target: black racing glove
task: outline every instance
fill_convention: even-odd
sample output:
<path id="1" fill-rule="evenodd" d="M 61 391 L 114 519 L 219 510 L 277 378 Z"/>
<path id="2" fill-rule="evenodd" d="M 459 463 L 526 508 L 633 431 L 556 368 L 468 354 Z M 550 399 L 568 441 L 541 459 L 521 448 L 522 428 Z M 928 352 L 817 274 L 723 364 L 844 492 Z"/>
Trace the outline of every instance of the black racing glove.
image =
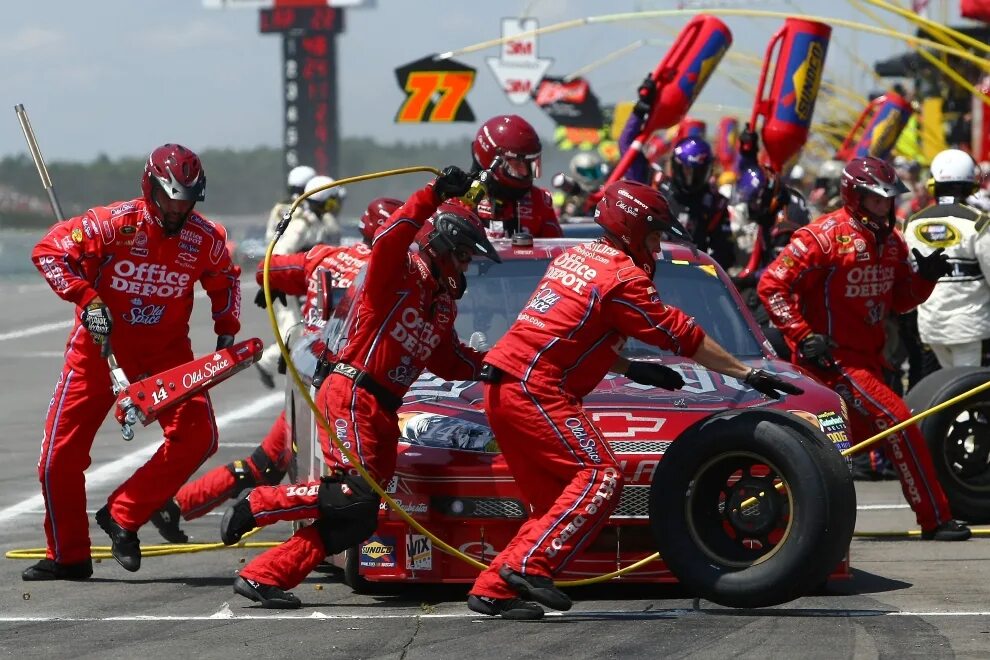
<path id="1" fill-rule="evenodd" d="M 652 111 L 656 95 L 656 85 L 651 74 L 647 74 L 643 82 L 639 87 L 637 91 L 637 101 L 632 112 L 642 120 Z"/>
<path id="2" fill-rule="evenodd" d="M 756 161 L 759 148 L 759 140 L 756 132 L 752 130 L 748 122 L 739 137 L 738 146 L 738 154 L 740 160 L 749 160 Z"/>
<path id="3" fill-rule="evenodd" d="M 753 368 L 747 375 L 744 380 L 746 384 L 765 395 L 774 399 L 780 399 L 780 392 L 791 394 L 803 394 L 804 390 L 792 384 L 787 382 L 772 374 L 761 369 Z"/>
<path id="4" fill-rule="evenodd" d="M 944 253 L 944 248 L 938 248 L 928 255 L 924 256 L 919 252 L 917 248 L 911 248 L 916 262 L 919 276 L 929 281 L 936 282 L 942 277 L 949 275 L 953 272 L 953 268 L 948 262 L 948 257 Z"/>
<path id="5" fill-rule="evenodd" d="M 254 301 L 257 306 L 263 309 L 267 308 L 264 292 L 264 288 L 260 287 L 255 297 Z M 286 293 L 275 289 L 271 289 L 271 296 L 273 301 L 277 300 L 281 302 L 283 306 L 287 305 Z"/>
<path id="6" fill-rule="evenodd" d="M 835 342 L 829 337 L 823 334 L 812 333 L 803 339 L 798 346 L 802 357 L 813 359 L 824 357 L 831 358 L 830 349 L 836 346 Z"/>
<path id="7" fill-rule="evenodd" d="M 102 302 L 92 302 L 83 309 L 80 315 L 80 319 L 82 324 L 92 336 L 95 343 L 100 344 L 104 344 L 111 332 L 113 323 L 108 307 Z"/>
<path id="8" fill-rule="evenodd" d="M 685 382 L 678 372 L 666 366 L 650 362 L 636 361 L 631 361 L 625 374 L 628 379 L 641 384 L 661 387 L 668 390 L 677 390 L 684 386 Z"/>
<path id="9" fill-rule="evenodd" d="M 451 198 L 459 197 L 467 193 L 470 188 L 472 183 L 472 176 L 455 166 L 448 166 L 442 170 L 440 174 L 435 179 L 433 188 L 436 196 L 441 201 Z"/>
<path id="10" fill-rule="evenodd" d="M 234 344 L 235 339 L 234 335 L 226 334 L 217 336 L 216 350 L 219 350 L 230 347 Z"/>

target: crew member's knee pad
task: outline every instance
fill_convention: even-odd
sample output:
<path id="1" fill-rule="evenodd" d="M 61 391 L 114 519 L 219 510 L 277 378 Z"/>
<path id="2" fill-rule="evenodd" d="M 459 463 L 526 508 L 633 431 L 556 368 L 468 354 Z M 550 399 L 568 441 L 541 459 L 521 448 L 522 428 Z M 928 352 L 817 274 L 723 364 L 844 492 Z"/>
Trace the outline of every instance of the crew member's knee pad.
<path id="1" fill-rule="evenodd" d="M 262 484 L 269 485 L 276 485 L 280 483 L 285 475 L 287 467 L 272 460 L 265 452 L 261 446 L 258 446 L 251 455 L 250 460 L 253 464 Z"/>
<path id="2" fill-rule="evenodd" d="M 226 465 L 226 468 L 230 471 L 234 478 L 233 492 L 230 497 L 236 497 L 245 490 L 256 487 L 257 483 L 253 473 L 246 460 L 238 460 Z"/>
<path id="3" fill-rule="evenodd" d="M 380 498 L 371 488 L 363 478 L 359 476 L 336 474 L 322 479 L 318 495 L 320 519 L 315 523 L 323 541 L 327 555 L 336 554 L 363 541 L 372 535 L 377 527 Z"/>

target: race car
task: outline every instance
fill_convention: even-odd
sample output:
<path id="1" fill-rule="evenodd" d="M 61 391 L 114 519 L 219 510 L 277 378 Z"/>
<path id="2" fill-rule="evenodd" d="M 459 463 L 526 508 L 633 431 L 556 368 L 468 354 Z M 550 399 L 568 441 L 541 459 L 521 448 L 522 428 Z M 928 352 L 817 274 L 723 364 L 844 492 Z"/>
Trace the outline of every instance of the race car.
<path id="1" fill-rule="evenodd" d="M 792 379 L 805 393 L 772 401 L 733 378 L 706 370 L 695 362 L 630 339 L 622 352 L 629 359 L 658 361 L 679 371 L 687 384 L 675 392 L 635 383 L 610 373 L 583 402 L 620 462 L 627 480 L 617 508 L 600 535 L 573 560 L 559 579 L 580 579 L 612 572 L 660 551 L 663 558 L 621 577 L 624 582 L 685 582 L 700 595 L 734 606 L 760 606 L 791 599 L 831 578 L 849 577 L 847 553 L 855 521 L 855 496 L 847 463 L 838 452 L 848 447 L 845 408 L 840 398 L 796 367 L 777 358 L 727 276 L 708 255 L 680 244 L 664 243 L 654 278 L 663 302 L 684 310 L 726 349 L 746 363 Z M 482 383 L 462 381 L 448 382 L 425 372 L 410 389 L 399 412 L 401 430 L 396 473 L 386 490 L 404 510 L 446 543 L 486 563 L 502 549 L 528 514 L 482 411 Z M 495 344 L 524 307 L 552 259 L 580 240 L 517 237 L 493 241 L 503 261 L 475 260 L 467 273 L 469 287 L 458 305 L 457 332 L 462 339 L 482 351 Z M 362 544 L 334 558 L 349 585 L 360 590 L 372 582 L 471 583 L 478 571 L 459 558 L 437 551 L 429 538 L 414 530 L 383 503 L 377 532 Z M 300 479 L 318 478 L 323 472 L 322 457 L 308 410 L 290 393 Z M 344 297 L 327 326 L 330 346 L 340 342 L 348 305 Z M 302 373 L 312 371 L 305 346 L 293 349 Z"/>

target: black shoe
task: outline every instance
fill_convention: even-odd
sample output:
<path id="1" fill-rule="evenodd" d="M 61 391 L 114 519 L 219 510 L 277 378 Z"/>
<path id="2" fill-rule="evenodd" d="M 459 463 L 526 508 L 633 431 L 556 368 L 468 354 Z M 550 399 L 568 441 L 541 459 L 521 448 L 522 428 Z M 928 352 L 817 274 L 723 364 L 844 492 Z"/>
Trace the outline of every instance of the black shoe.
<path id="1" fill-rule="evenodd" d="M 159 510 L 152 514 L 150 521 L 156 528 L 164 539 L 171 543 L 189 543 L 189 537 L 179 526 L 181 519 L 181 513 L 178 505 L 173 498 L 170 498 L 166 504 Z"/>
<path id="2" fill-rule="evenodd" d="M 267 585 L 237 576 L 234 581 L 233 587 L 234 592 L 256 602 L 261 603 L 262 607 L 272 609 L 298 609 L 301 605 L 301 601 L 293 594 L 271 585 Z"/>
<path id="3" fill-rule="evenodd" d="M 497 599 L 481 596 L 472 595 L 468 595 L 467 604 L 469 609 L 475 612 L 489 616 L 500 616 L 505 619 L 514 620 L 537 620 L 543 618 L 545 612 L 537 605 L 523 600 L 519 598 Z"/>
<path id="4" fill-rule="evenodd" d="M 275 389 L 275 384 L 274 377 L 259 364 L 257 363 L 253 363 L 257 371 L 262 384 L 268 389 Z"/>
<path id="5" fill-rule="evenodd" d="M 92 576 L 93 570 L 92 560 L 88 559 L 82 562 L 61 564 L 47 558 L 40 561 L 22 572 L 22 581 L 31 581 L 72 580 L 85 580 Z"/>
<path id="6" fill-rule="evenodd" d="M 921 538 L 925 540 L 948 541 L 964 541 L 972 537 L 972 532 L 970 528 L 964 524 L 956 520 L 950 520 L 933 529 L 921 532 Z"/>
<path id="7" fill-rule="evenodd" d="M 513 570 L 507 565 L 503 565 L 499 571 L 499 576 L 523 597 L 555 610 L 566 611 L 572 608 L 572 601 L 568 596 L 554 586 L 552 578 L 532 575 L 526 576 Z"/>
<path id="8" fill-rule="evenodd" d="M 131 572 L 135 572 L 139 570 L 141 562 L 141 552 L 137 533 L 124 529 L 111 517 L 107 504 L 96 513 L 96 520 L 98 524 L 110 537 L 112 555 L 122 567 Z"/>
<path id="9" fill-rule="evenodd" d="M 227 509 L 222 519 L 220 532 L 222 542 L 226 545 L 232 545 L 238 542 L 248 532 L 257 526 L 247 498 L 252 491 L 248 490 L 241 494 L 233 506 Z"/>

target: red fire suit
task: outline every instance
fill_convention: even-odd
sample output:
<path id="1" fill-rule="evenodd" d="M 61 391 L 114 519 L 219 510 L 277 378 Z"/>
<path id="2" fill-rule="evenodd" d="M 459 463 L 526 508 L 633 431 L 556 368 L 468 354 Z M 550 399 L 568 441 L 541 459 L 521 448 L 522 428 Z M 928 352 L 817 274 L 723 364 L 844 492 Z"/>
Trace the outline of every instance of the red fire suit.
<path id="1" fill-rule="evenodd" d="M 115 357 L 130 381 L 153 374 L 194 359 L 188 332 L 196 280 L 200 282 L 211 298 L 215 333 L 234 335 L 239 331 L 240 303 L 239 269 L 227 253 L 225 229 L 193 212 L 177 237 L 166 237 L 161 226 L 150 217 L 141 198 L 97 208 L 54 226 L 35 247 L 31 258 L 56 293 L 76 305 L 76 321 L 67 341 L 64 366 L 56 384 L 47 415 L 38 470 L 46 507 L 45 524 L 48 557 L 60 563 L 75 563 L 90 558 L 84 472 L 89 465 L 93 438 L 114 402 L 107 361 L 100 356 L 100 348 L 78 320 L 82 308 L 99 295 L 110 311 L 114 323 L 110 339 Z M 156 453 L 108 498 L 110 515 L 124 528 L 136 532 L 217 448 L 218 436 L 210 397 L 204 392 L 162 412 L 159 418 L 165 441 Z"/>
<path id="2" fill-rule="evenodd" d="M 850 217 L 846 209 L 840 209 L 795 232 L 787 248 L 767 267 L 758 284 L 758 294 L 792 352 L 792 361 L 806 368 L 844 399 L 849 409 L 854 444 L 911 416 L 906 404 L 885 384 L 882 375 L 884 343 L 886 339 L 885 320 L 891 312 L 905 313 L 929 297 L 935 286 L 912 271 L 903 237 L 897 231 L 888 235 L 879 246 L 874 234 Z M 888 454 L 900 478 L 902 489 L 923 530 L 930 530 L 951 519 L 948 502 L 935 474 L 930 453 L 917 426 L 913 426 L 887 438 Z M 811 333 L 827 334 L 838 346 L 832 350 L 836 368 L 825 368 L 800 358 L 798 344 Z"/>
<path id="3" fill-rule="evenodd" d="M 476 208 L 477 215 L 485 223 L 487 232 L 491 238 L 501 238 L 519 231 L 526 231 L 534 237 L 553 238 L 562 236 L 562 232 L 551 196 L 548 190 L 534 186 L 518 200 L 496 200 L 490 197 L 483 197 Z"/>
<path id="4" fill-rule="evenodd" d="M 293 296 L 305 296 L 302 308 L 303 334 L 319 334 L 326 324 L 323 314 L 324 303 L 319 300 L 323 279 L 329 275 L 332 288 L 348 288 L 370 255 L 370 249 L 364 242 L 347 247 L 319 245 L 306 252 L 286 255 L 272 255 L 269 271 L 271 288 Z M 217 467 L 198 479 L 183 486 L 174 497 L 185 521 L 200 517 L 235 495 L 244 487 L 238 484 L 242 479 L 249 485 L 278 482 L 284 474 L 292 457 L 288 428 L 284 410 L 273 424 L 261 444 L 252 455 L 227 465 Z M 256 278 L 259 285 L 263 283 L 263 262 L 258 267 Z M 324 344 L 318 340 L 313 346 L 319 356 Z"/>
<path id="5" fill-rule="evenodd" d="M 408 250 L 417 232 L 438 206 L 430 186 L 417 192 L 384 224 L 374 240 L 364 282 L 352 309 L 353 321 L 348 331 L 349 341 L 340 353 L 337 367 L 352 367 L 369 376 L 374 385 L 361 385 L 335 369 L 319 392 L 317 401 L 339 438 L 381 484 L 389 481 L 394 471 L 399 433 L 397 411 L 401 398 L 425 367 L 445 379 L 478 379 L 484 355 L 461 344 L 454 329 L 456 305 L 450 295 L 438 289 L 436 281 L 421 256 Z M 242 577 L 286 589 L 296 586 L 327 555 L 326 546 L 316 524 L 299 529 L 287 542 L 260 555 L 239 572 Z M 318 493 L 320 483 L 255 488 L 247 499 L 258 525 L 267 525 L 280 520 L 319 518 Z M 321 443 L 328 465 L 345 469 L 348 462 L 322 432 Z"/>
<path id="6" fill-rule="evenodd" d="M 705 337 L 702 329 L 680 310 L 663 305 L 649 276 L 624 253 L 602 241 L 575 246 L 554 259 L 537 289 L 509 330 L 484 359 L 502 372 L 498 379 L 485 385 L 485 410 L 504 457 L 533 513 L 509 544 L 479 577 L 470 593 L 502 600 L 517 595 L 497 574 L 503 564 L 526 575 L 552 576 L 585 545 L 593 540 L 618 503 L 624 479 L 609 446 L 582 408 L 582 399 L 603 379 L 629 336 L 691 357 Z"/>

